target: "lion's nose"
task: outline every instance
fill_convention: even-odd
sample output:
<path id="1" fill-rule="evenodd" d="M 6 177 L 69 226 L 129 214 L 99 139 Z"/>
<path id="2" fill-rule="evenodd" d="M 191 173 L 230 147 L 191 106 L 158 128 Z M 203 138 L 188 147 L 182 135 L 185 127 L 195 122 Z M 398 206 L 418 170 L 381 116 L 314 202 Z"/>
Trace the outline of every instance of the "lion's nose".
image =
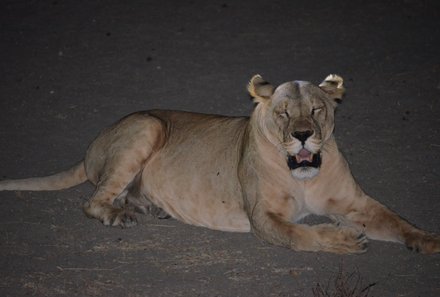
<path id="1" fill-rule="evenodd" d="M 307 130 L 303 131 L 296 131 L 292 133 L 292 136 L 296 138 L 301 141 L 301 142 L 304 146 L 305 141 L 313 134 L 313 131 L 311 130 Z"/>

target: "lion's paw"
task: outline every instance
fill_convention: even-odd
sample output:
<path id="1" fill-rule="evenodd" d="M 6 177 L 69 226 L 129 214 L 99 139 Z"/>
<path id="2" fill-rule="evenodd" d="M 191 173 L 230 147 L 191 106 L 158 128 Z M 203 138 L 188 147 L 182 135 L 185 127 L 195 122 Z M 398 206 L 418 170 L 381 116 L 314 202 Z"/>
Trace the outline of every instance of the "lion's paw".
<path id="1" fill-rule="evenodd" d="M 89 201 L 84 203 L 83 209 L 87 216 L 91 218 L 95 218 L 99 220 L 106 226 L 120 226 L 124 228 L 132 227 L 137 224 L 137 220 L 134 212 L 126 208 L 116 208 L 110 205 L 97 201 Z"/>
<path id="2" fill-rule="evenodd" d="M 133 212 L 123 209 L 113 209 L 109 214 L 104 217 L 102 221 L 104 225 L 109 226 L 119 226 L 123 228 L 129 228 L 134 226 L 137 225 L 137 220 L 135 215 Z"/>
<path id="3" fill-rule="evenodd" d="M 418 252 L 425 254 L 429 254 L 440 253 L 440 236 L 433 234 L 426 233 L 412 233 L 405 236 L 405 244 L 408 249 L 413 251 Z"/>
<path id="4" fill-rule="evenodd" d="M 342 254 L 354 254 L 363 253 L 367 251 L 368 244 L 368 240 L 365 234 L 361 233 L 357 230 L 353 228 L 345 227 L 338 227 L 334 225 L 320 225 L 318 231 L 318 243 L 320 247 L 320 250 L 333 253 Z"/>

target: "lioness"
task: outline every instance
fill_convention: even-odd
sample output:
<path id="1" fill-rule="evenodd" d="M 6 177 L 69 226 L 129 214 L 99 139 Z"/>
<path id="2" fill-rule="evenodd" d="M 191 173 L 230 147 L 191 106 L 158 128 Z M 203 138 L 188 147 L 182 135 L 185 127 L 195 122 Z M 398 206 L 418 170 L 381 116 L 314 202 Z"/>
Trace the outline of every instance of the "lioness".
<path id="1" fill-rule="evenodd" d="M 101 221 L 106 225 L 128 227 L 136 224 L 134 210 L 145 212 L 151 210 L 162 215 L 161 210 L 183 222 L 218 230 L 241 232 L 252 232 L 268 242 L 298 251 L 323 251 L 337 253 L 361 253 L 367 250 L 367 238 L 404 243 L 409 249 L 425 253 L 440 253 L 440 237 L 416 228 L 382 205 L 365 194 L 353 178 L 346 161 L 339 151 L 334 138 L 334 111 L 344 92 L 343 79 L 336 75 L 330 75 L 318 86 L 302 81 L 286 82 L 275 88 L 256 74 L 250 81 L 248 89 L 256 105 L 250 117 L 231 117 L 183 112 L 155 110 L 133 113 L 102 132 L 90 146 L 84 160 L 69 170 L 51 176 L 18 180 L 5 180 L 0 182 L 0 190 L 57 190 L 71 187 L 88 180 L 96 186 L 96 190 L 84 207 L 85 214 Z M 339 224 L 308 225 L 295 223 L 309 214 L 326 215 Z"/>

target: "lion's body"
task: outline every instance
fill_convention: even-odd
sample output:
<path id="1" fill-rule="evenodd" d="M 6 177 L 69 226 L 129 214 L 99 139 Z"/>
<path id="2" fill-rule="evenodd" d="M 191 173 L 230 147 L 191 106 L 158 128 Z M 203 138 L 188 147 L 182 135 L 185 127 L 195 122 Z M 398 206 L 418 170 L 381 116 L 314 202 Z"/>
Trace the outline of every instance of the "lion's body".
<path id="1" fill-rule="evenodd" d="M 303 81 L 286 82 L 275 89 L 258 75 L 251 80 L 249 90 L 256 104 L 251 117 L 230 117 L 173 111 L 148 111 L 131 114 L 101 133 L 90 146 L 83 161 L 69 170 L 49 177 L 0 181 L 0 190 L 52 190 L 66 188 L 88 180 L 97 186 L 92 198 L 84 206 L 85 213 L 90 217 L 99 219 L 106 225 L 129 227 L 136 223 L 133 211 L 168 214 L 182 222 L 224 231 L 247 232 L 251 231 L 268 242 L 301 251 L 324 251 L 338 253 L 358 253 L 366 251 L 367 238 L 405 243 L 410 248 L 426 253 L 440 253 L 440 237 L 416 228 L 364 193 L 353 178 L 347 163 L 339 151 L 332 133 L 334 128 L 334 110 L 343 93 L 342 78 L 331 74 L 319 87 Z M 339 224 L 320 224 L 312 226 L 296 223 L 307 214 L 326 215 Z"/>
<path id="2" fill-rule="evenodd" d="M 241 189 L 238 179 L 237 169 L 240 158 L 243 136 L 248 122 L 248 118 L 232 118 L 180 112 L 153 111 L 141 115 L 145 117 L 153 117 L 159 119 L 166 134 L 163 145 L 159 146 L 147 161 L 142 173 L 142 192 L 156 205 L 172 216 L 186 223 L 218 230 L 244 232 L 250 231 L 249 220 L 244 210 Z"/>
<path id="3" fill-rule="evenodd" d="M 128 148 L 131 140 L 152 140 L 151 133 L 145 134 L 151 127 L 151 121 L 158 123 L 154 128 L 161 137 L 157 141 L 154 151 L 143 164 L 140 183 L 129 186 L 140 187 L 139 192 L 174 218 L 186 223 L 223 231 L 250 232 L 250 222 L 245 210 L 243 194 L 239 177 L 239 167 L 255 166 L 258 162 L 247 164 L 244 160 L 244 148 L 249 145 L 247 135 L 249 127 L 249 117 L 230 117 L 183 112 L 154 110 L 132 114 L 101 134 L 100 141 L 92 144 L 85 160 L 88 178 L 95 183 L 107 159 L 113 157 L 109 148 L 102 143 L 104 139 L 113 146 L 121 147 L 120 140 Z M 330 183 L 338 177 L 350 181 L 349 186 L 355 185 L 333 139 L 326 144 L 320 174 L 312 182 L 292 180 L 291 173 L 285 165 L 285 160 L 279 157 L 277 151 L 266 150 L 264 154 L 270 163 L 258 169 L 259 175 L 268 170 L 268 177 L 273 175 L 272 168 L 279 164 L 270 192 L 283 191 L 283 195 L 296 198 L 275 200 L 276 195 L 271 196 L 270 202 L 272 211 L 283 215 L 287 220 L 296 221 L 311 213 L 325 215 L 324 205 L 329 198 L 342 196 L 337 191 L 353 191 L 353 187 L 332 187 Z M 138 152 L 134 156 L 129 148 L 124 156 L 131 159 L 143 154 Z M 124 135 L 122 139 L 114 135 Z M 139 125 L 139 129 L 132 128 Z"/>

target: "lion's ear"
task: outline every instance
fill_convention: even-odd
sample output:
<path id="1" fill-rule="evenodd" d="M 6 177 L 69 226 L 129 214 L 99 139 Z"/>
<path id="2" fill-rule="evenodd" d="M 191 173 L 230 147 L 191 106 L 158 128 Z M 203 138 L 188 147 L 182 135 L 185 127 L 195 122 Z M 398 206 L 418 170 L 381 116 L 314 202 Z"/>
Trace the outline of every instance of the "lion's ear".
<path id="1" fill-rule="evenodd" d="M 252 77 L 249 83 L 248 87 L 248 91 L 251 96 L 252 96 L 255 103 L 262 102 L 267 100 L 270 98 L 274 91 L 274 87 L 269 83 L 264 80 L 261 76 L 257 74 Z"/>
<path id="2" fill-rule="evenodd" d="M 338 103 L 342 102 L 342 98 L 345 92 L 345 89 L 343 85 L 343 78 L 335 74 L 329 74 L 319 86 L 322 90 L 328 94 Z"/>

